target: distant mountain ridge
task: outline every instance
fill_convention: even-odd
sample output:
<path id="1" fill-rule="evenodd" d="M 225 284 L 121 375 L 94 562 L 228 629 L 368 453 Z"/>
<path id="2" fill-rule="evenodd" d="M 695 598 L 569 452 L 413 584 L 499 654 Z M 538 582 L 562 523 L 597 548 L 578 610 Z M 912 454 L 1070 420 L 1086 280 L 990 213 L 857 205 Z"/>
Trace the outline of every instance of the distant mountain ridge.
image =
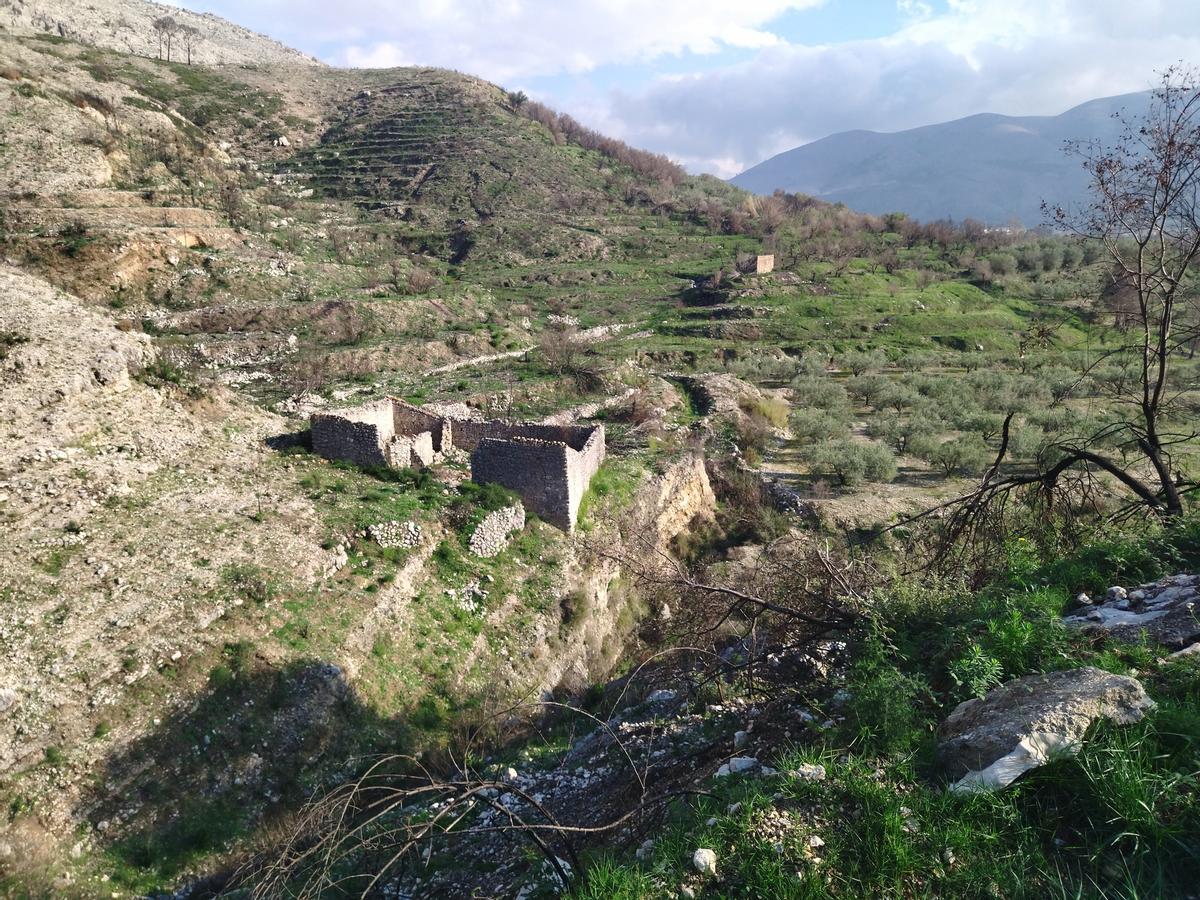
<path id="1" fill-rule="evenodd" d="M 1121 125 L 1112 116 L 1121 109 L 1136 117 L 1145 111 L 1150 95 L 1146 92 L 1092 100 L 1056 116 L 1015 117 L 987 113 L 893 133 L 858 130 L 839 133 L 776 155 L 731 179 L 733 184 L 755 193 L 769 194 L 778 189 L 811 195 L 832 202 L 841 202 L 858 211 L 880 214 L 899 210 L 922 220 L 976 218 L 995 225 L 1016 220 L 1029 227 L 1043 223 L 1042 202 L 1065 204 L 1084 199 L 1088 179 L 1078 160 L 1063 153 L 1063 141 L 1074 139 L 1115 140 Z"/>
<path id="2" fill-rule="evenodd" d="M 270 38 L 208 13 L 199 13 L 150 0 L 0 0 L 0 27 L 14 34 L 47 34 L 101 47 L 144 56 L 158 56 L 158 40 L 152 27 L 154 19 L 169 15 L 179 23 L 196 28 L 201 36 L 192 49 L 192 62 L 203 65 L 236 64 L 321 64 L 316 59 Z M 184 62 L 186 53 L 176 42 L 172 55 L 173 60 Z"/>

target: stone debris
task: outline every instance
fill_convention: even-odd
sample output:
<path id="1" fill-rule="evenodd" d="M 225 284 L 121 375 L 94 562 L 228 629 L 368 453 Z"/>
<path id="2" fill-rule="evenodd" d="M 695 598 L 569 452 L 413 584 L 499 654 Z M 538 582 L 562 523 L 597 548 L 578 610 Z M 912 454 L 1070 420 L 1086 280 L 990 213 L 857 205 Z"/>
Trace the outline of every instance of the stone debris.
<path id="1" fill-rule="evenodd" d="M 512 535 L 523 530 L 526 522 L 525 509 L 519 501 L 510 506 L 492 512 L 485 516 L 476 527 L 469 540 L 469 550 L 474 555 L 487 558 L 496 556 L 506 548 Z"/>
<path id="2" fill-rule="evenodd" d="M 1098 719 L 1108 719 L 1122 725 L 1140 721 L 1154 704 L 1136 679 L 1111 674 L 1091 666 L 1077 669 L 1023 677 L 1000 686 L 982 698 L 968 700 L 958 706 L 939 729 L 938 758 L 946 769 L 958 779 L 950 788 L 956 792 L 998 789 L 1008 785 L 1024 772 L 1044 764 L 1055 754 L 1076 752 L 1088 728 Z"/>
<path id="3" fill-rule="evenodd" d="M 724 777 L 733 774 L 743 774 L 760 768 L 761 765 L 758 759 L 754 757 L 732 757 L 718 768 L 714 777 Z"/>
<path id="4" fill-rule="evenodd" d="M 824 781 L 826 778 L 826 770 L 824 766 L 819 764 L 810 764 L 806 763 L 800 765 L 796 768 L 787 772 L 787 775 L 797 780 L 812 781 Z"/>
<path id="5" fill-rule="evenodd" d="M 1146 638 L 1171 650 L 1180 650 L 1200 640 L 1200 575 L 1178 574 L 1129 589 L 1122 586 L 1110 586 L 1103 602 L 1079 601 L 1079 605 L 1085 608 L 1063 619 L 1066 624 L 1087 631 L 1106 633 L 1121 641 L 1137 643 Z"/>
<path id="6" fill-rule="evenodd" d="M 370 538 L 382 548 L 413 548 L 420 544 L 422 537 L 422 529 L 418 523 L 411 521 L 400 522 L 393 520 L 368 526 L 367 533 Z"/>

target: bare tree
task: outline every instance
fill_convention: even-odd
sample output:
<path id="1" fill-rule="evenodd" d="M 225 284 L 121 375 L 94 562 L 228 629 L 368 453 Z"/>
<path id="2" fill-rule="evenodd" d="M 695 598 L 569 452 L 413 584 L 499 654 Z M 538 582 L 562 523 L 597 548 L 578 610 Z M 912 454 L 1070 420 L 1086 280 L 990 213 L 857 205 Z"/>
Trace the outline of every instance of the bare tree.
<path id="1" fill-rule="evenodd" d="M 1168 422 L 1175 395 L 1170 368 L 1190 335 L 1177 333 L 1183 304 L 1196 304 L 1188 289 L 1200 246 L 1200 72 L 1175 66 L 1164 71 L 1148 112 L 1140 121 L 1121 117 L 1124 131 L 1114 147 L 1074 141 L 1067 149 L 1080 157 L 1091 178 L 1092 200 L 1081 209 L 1053 208 L 1052 221 L 1077 235 L 1102 242 L 1118 273 L 1134 293 L 1133 340 L 1125 349 L 1138 360 L 1138 378 L 1134 391 L 1118 400 L 1130 411 L 1098 435 L 1063 448 L 1064 456 L 1055 467 L 1089 464 L 1109 473 L 1146 505 L 1170 517 L 1183 512 L 1181 494 L 1188 488 L 1172 458 L 1171 447 L 1196 436 L 1193 430 L 1175 431 Z M 1102 441 L 1138 451 L 1132 468 L 1096 450 Z"/>
<path id="2" fill-rule="evenodd" d="M 1119 114 L 1124 130 L 1113 147 L 1091 142 L 1069 142 L 1066 151 L 1079 156 L 1091 179 L 1091 199 L 1080 208 L 1044 207 L 1056 226 L 1104 246 L 1132 306 L 1124 344 L 1102 354 L 1079 375 L 1082 381 L 1102 365 L 1129 373 L 1106 381 L 1111 407 L 1099 425 L 1068 432 L 1047 443 L 1032 463 L 1014 469 L 1006 465 L 1013 411 L 1004 419 L 997 456 L 974 491 L 915 518 L 949 512 L 943 546 L 976 541 L 981 533 L 994 529 L 1011 493 L 1031 487 L 1047 505 L 1059 502 L 1101 507 L 1105 485 L 1116 485 L 1131 498 L 1121 510 L 1146 509 L 1167 519 L 1183 513 L 1183 497 L 1199 486 L 1182 472 L 1172 454 L 1173 448 L 1198 436 L 1185 417 L 1176 415 L 1180 393 L 1172 378 L 1172 365 L 1196 336 L 1180 322 L 1195 322 L 1194 264 L 1200 254 L 1200 82 L 1195 71 L 1174 67 L 1165 70 L 1145 117 L 1137 121 Z"/>
<path id="3" fill-rule="evenodd" d="M 195 46 L 202 42 L 203 38 L 203 34 L 198 28 L 185 24 L 178 25 L 178 33 L 186 51 L 186 61 L 188 65 L 192 65 L 192 52 Z"/>
<path id="4" fill-rule="evenodd" d="M 170 61 L 171 57 L 172 43 L 175 37 L 180 31 L 180 25 L 172 16 L 166 15 L 155 19 L 151 24 L 159 40 L 159 58 L 163 59 L 164 44 L 166 52 L 166 60 Z"/>

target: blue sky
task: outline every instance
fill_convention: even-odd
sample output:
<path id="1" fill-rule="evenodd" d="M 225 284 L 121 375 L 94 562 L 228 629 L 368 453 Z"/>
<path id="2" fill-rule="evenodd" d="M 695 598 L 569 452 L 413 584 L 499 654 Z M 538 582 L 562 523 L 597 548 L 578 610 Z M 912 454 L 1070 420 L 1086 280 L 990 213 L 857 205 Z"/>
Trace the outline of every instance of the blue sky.
<path id="1" fill-rule="evenodd" d="M 930 0 L 336 0 L 174 0 L 191 9 L 212 12 L 341 66 L 436 65 L 459 69 L 525 92 L 607 133 L 671 156 L 691 169 L 727 177 L 784 149 L 852 127 L 891 131 L 986 111 L 1013 114 L 1054 114 L 1088 99 L 1147 88 L 1157 69 L 1176 61 L 1200 61 L 1200 0 Z"/>

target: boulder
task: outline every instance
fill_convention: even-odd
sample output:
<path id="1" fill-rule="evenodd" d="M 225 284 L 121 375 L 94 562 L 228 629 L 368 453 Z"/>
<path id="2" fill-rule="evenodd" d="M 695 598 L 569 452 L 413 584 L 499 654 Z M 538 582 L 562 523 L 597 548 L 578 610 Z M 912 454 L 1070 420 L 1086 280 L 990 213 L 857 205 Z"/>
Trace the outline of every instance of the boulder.
<path id="1" fill-rule="evenodd" d="M 1140 682 L 1130 677 L 1114 675 L 1090 666 L 1077 669 L 1023 677 L 1000 686 L 981 698 L 961 702 L 939 729 L 938 760 L 958 780 L 950 789 L 957 791 L 987 790 L 1005 787 L 1026 771 L 1046 763 L 1055 754 L 1076 752 L 1089 725 L 1101 718 L 1124 724 L 1140 721 L 1153 704 Z"/>
<path id="2" fill-rule="evenodd" d="M 1174 651 L 1200 641 L 1200 575 L 1178 574 L 1130 589 L 1119 586 L 1109 587 L 1104 600 L 1063 619 L 1066 624 L 1086 631 L 1104 633 L 1124 642 L 1137 643 L 1144 638 Z"/>

